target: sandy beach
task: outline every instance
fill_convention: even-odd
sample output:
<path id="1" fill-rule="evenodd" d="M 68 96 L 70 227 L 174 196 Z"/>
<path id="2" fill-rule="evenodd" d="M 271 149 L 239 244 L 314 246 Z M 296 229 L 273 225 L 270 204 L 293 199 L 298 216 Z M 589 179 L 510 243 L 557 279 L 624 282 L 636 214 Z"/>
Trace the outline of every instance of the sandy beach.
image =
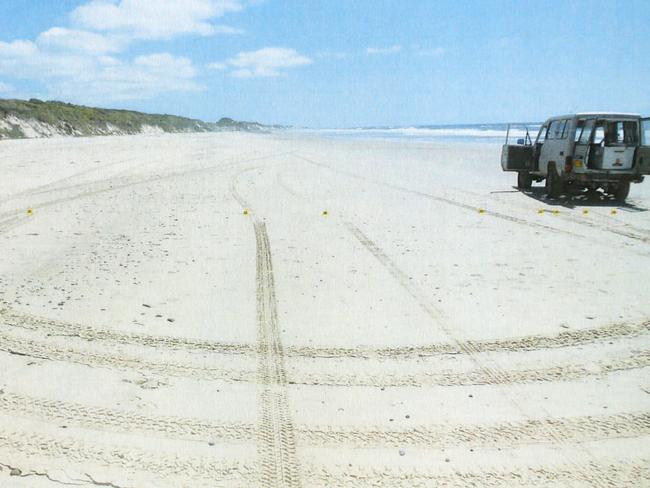
<path id="1" fill-rule="evenodd" d="M 526 194 L 513 189 L 516 177 L 500 171 L 498 145 L 328 139 L 313 135 L 280 132 L 268 135 L 238 133 L 159 135 L 3 141 L 0 145 L 0 486 L 32 487 L 93 484 L 116 487 L 546 486 L 650 486 L 650 298 L 650 181 L 633 186 L 626 206 L 600 201 L 546 201 L 541 186 Z"/>

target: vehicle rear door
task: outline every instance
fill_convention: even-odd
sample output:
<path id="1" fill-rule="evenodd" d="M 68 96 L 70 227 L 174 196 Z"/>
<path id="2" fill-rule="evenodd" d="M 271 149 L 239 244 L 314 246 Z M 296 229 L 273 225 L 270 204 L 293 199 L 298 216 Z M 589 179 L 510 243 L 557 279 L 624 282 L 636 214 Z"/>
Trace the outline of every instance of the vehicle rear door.
<path id="1" fill-rule="evenodd" d="M 608 120 L 604 122 L 605 133 L 603 142 L 602 153 L 602 157 L 600 169 L 611 171 L 630 171 L 634 165 L 635 153 L 639 145 L 639 131 L 638 120 L 629 120 L 622 119 L 618 120 Z"/>
<path id="2" fill-rule="evenodd" d="M 641 139 L 639 147 L 637 149 L 635 159 L 635 165 L 639 173 L 643 175 L 650 175 L 650 118 L 641 119 Z"/>

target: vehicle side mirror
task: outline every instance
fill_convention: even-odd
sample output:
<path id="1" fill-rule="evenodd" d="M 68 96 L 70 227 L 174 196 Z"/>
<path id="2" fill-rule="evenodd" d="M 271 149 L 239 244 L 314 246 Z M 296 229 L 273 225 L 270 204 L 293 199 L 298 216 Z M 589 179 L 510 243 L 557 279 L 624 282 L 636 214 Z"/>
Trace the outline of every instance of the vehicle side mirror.
<path id="1" fill-rule="evenodd" d="M 525 144 L 525 140 L 522 138 L 518 139 L 517 140 L 517 144 L 519 145 L 523 145 Z"/>

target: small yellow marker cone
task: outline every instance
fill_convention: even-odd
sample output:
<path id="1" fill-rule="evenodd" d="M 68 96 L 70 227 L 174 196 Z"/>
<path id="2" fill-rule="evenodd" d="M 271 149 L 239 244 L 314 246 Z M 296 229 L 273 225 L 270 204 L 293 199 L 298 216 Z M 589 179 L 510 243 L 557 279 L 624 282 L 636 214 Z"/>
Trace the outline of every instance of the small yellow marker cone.
<path id="1" fill-rule="evenodd" d="M 560 211 L 558 210 L 554 210 L 552 211 L 553 215 L 559 215 L 560 213 Z"/>
<path id="2" fill-rule="evenodd" d="M 538 209 L 537 213 L 540 214 L 544 214 L 545 212 L 545 210 L 543 209 Z"/>
<path id="3" fill-rule="evenodd" d="M 586 215 L 587 213 L 588 215 L 589 211 L 588 209 L 584 209 L 583 208 L 582 213 Z"/>
<path id="4" fill-rule="evenodd" d="M 323 210 L 322 213 L 323 216 L 327 216 L 328 214 L 328 210 Z"/>
<path id="5" fill-rule="evenodd" d="M 34 212 L 33 213 L 33 209 L 29 208 L 28 208 L 26 212 L 28 216 L 32 216 Z"/>
<path id="6" fill-rule="evenodd" d="M 611 211 L 611 215 L 616 215 L 618 213 L 616 209 L 612 209 Z"/>
<path id="7" fill-rule="evenodd" d="M 478 211 L 479 214 L 485 214 L 486 212 L 486 210 L 482 208 L 479 208 Z"/>
<path id="8" fill-rule="evenodd" d="M 244 209 L 243 211 L 243 215 L 247 215 L 249 214 L 249 210 L 248 209 Z"/>

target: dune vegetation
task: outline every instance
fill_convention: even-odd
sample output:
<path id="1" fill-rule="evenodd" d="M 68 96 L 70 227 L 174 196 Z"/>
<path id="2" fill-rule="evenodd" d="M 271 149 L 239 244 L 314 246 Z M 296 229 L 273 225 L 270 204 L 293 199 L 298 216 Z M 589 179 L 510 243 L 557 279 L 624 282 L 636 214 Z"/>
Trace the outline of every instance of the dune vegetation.
<path id="1" fill-rule="evenodd" d="M 54 135 L 84 136 L 120 134 L 136 134 L 149 131 L 170 132 L 207 132 L 229 130 L 259 131 L 263 128 L 262 124 L 235 121 L 224 117 L 216 123 L 206 122 L 200 120 L 165 114 L 148 114 L 134 111 L 96 108 L 54 101 L 42 101 L 37 99 L 23 100 L 8 99 L 0 101 L 0 138 L 48 137 Z"/>

